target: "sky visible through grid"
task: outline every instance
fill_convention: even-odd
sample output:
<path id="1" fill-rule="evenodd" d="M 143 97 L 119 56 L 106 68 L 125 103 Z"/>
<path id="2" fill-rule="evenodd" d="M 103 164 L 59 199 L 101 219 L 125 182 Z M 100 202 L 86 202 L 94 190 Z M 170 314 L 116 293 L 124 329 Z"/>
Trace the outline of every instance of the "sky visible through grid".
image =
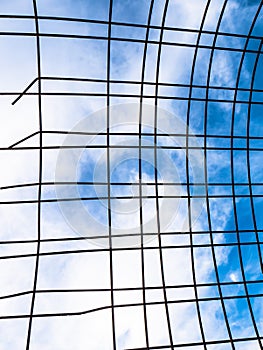
<path id="1" fill-rule="evenodd" d="M 262 349 L 263 315 L 262 245 L 263 233 L 262 204 L 262 124 L 262 75 L 263 71 L 262 44 L 262 1 L 236 0 L 181 1 L 177 0 L 97 0 L 51 0 L 2 0 L 0 6 L 0 97 L 1 101 L 0 244 L 0 349 L 95 349 L 190 349 L 247 350 Z"/>

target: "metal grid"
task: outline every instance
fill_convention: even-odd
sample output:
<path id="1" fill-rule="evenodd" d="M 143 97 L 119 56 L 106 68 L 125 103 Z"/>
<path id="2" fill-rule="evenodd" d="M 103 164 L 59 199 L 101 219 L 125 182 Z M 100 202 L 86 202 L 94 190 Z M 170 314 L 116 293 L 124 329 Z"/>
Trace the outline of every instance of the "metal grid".
<path id="1" fill-rule="evenodd" d="M 223 349 L 238 349 L 241 342 L 262 350 L 262 320 L 257 315 L 256 307 L 261 301 L 262 276 L 251 279 L 247 277 L 245 250 L 254 247 L 253 254 L 257 254 L 258 262 L 262 273 L 263 265 L 261 249 L 262 229 L 257 223 L 259 213 L 255 209 L 255 199 L 262 198 L 261 188 L 262 181 L 253 182 L 250 168 L 251 152 L 262 152 L 261 144 L 262 136 L 251 136 L 251 124 L 254 106 L 262 107 L 262 89 L 255 88 L 256 76 L 262 74 L 262 37 L 253 34 L 254 29 L 262 17 L 262 2 L 258 2 L 253 17 L 249 18 L 251 25 L 246 35 L 220 31 L 228 1 L 222 3 L 215 30 L 203 29 L 212 1 L 207 1 L 199 28 L 166 27 L 166 18 L 169 11 L 169 0 L 164 1 L 162 16 L 160 25 L 151 25 L 154 5 L 154 0 L 149 1 L 147 23 L 141 24 L 113 21 L 113 0 L 108 1 L 108 20 L 101 20 L 44 16 L 38 14 L 37 0 L 33 0 L 34 15 L 0 15 L 1 20 L 6 19 L 18 21 L 29 20 L 35 23 L 35 32 L 7 32 L 1 31 L 0 35 L 6 37 L 32 37 L 35 41 L 37 64 L 37 75 L 23 92 L 13 91 L 1 91 L 1 96 L 14 98 L 13 106 L 31 96 L 37 99 L 38 123 L 38 130 L 18 140 L 8 147 L 1 147 L 1 152 L 38 151 L 38 180 L 35 182 L 12 184 L 1 187 L 1 192 L 19 188 L 37 188 L 37 194 L 34 199 L 1 201 L 1 206 L 34 204 L 37 208 L 36 235 L 35 239 L 1 240 L 1 246 L 10 245 L 20 246 L 34 244 L 33 252 L 0 256 L 1 260 L 33 258 L 35 262 L 32 290 L 23 290 L 7 295 L 1 295 L 1 300 L 12 300 L 29 294 L 31 300 L 29 313 L 0 315 L 1 322 L 9 320 L 25 319 L 27 323 L 26 345 L 21 344 L 19 348 L 31 349 L 31 336 L 35 319 L 85 315 L 107 309 L 111 309 L 112 339 L 111 349 L 121 348 L 117 343 L 116 326 L 116 309 L 139 306 L 143 307 L 143 320 L 145 337 L 144 345 L 132 349 L 173 349 L 178 348 Z M 112 132 L 110 126 L 110 108 L 107 109 L 107 131 L 100 134 L 106 136 L 107 162 L 107 181 L 100 184 L 107 187 L 107 194 L 103 199 L 108 203 L 108 232 L 109 246 L 105 248 L 84 248 L 41 251 L 41 245 L 50 242 L 67 242 L 68 246 L 73 242 L 86 240 L 86 237 L 76 237 L 43 238 L 41 225 L 43 205 L 67 199 L 43 198 L 43 186 L 60 185 L 54 181 L 47 181 L 43 175 L 44 151 L 61 149 L 61 145 L 45 145 L 44 135 L 61 135 L 70 134 L 69 130 L 47 130 L 42 126 L 45 115 L 43 108 L 43 100 L 45 96 L 55 98 L 60 96 L 75 97 L 104 98 L 106 107 L 111 107 L 113 97 L 122 100 L 134 98 L 138 100 L 141 106 L 144 101 L 152 100 L 156 109 L 154 120 L 154 144 L 158 144 L 158 138 L 162 136 L 157 132 L 157 110 L 160 100 L 186 101 L 185 120 L 187 126 L 184 134 L 177 134 L 175 129 L 173 136 L 184 137 L 185 147 L 180 146 L 185 152 L 185 182 L 167 184 L 165 185 L 185 186 L 186 194 L 179 196 L 187 201 L 188 232 L 162 232 L 159 211 L 159 190 L 157 156 L 158 147 L 154 147 L 154 195 L 145 197 L 155 199 L 157 227 L 155 234 L 157 238 L 156 246 L 144 245 L 143 219 L 142 202 L 143 196 L 142 163 L 141 159 L 143 150 L 142 137 L 149 135 L 142 130 L 142 107 L 139 112 L 139 131 L 132 134 L 139 138 L 139 160 L 138 167 L 139 175 L 140 231 L 136 233 L 142 239 L 139 247 L 125 247 L 117 248 L 112 246 L 112 228 L 111 205 L 115 197 L 111 194 L 113 185 L 124 185 L 128 183 L 112 183 L 111 178 L 111 136 L 126 136 L 123 132 L 117 133 Z M 77 40 L 102 42 L 107 44 L 106 79 L 66 76 L 46 76 L 42 74 L 42 60 L 41 42 L 44 38 L 62 38 L 73 42 Z M 39 265 L 41 257 L 76 254 L 96 254 L 103 252 L 109 256 L 109 288 L 88 288 L 43 289 L 38 288 Z M 81 311 L 48 312 L 36 313 L 35 308 L 36 298 L 38 294 L 52 295 L 52 293 L 97 293 L 105 291 L 110 293 L 110 304 Z M 143 50 L 140 80 L 120 80 L 111 78 L 111 47 L 113 42 L 143 44 Z M 189 82 L 184 84 L 176 81 L 166 83 L 160 80 L 160 69 L 162 50 L 165 45 L 179 50 L 186 47 L 194 49 Z M 139 251 L 141 261 L 141 287 L 116 288 L 114 281 L 114 253 L 119 252 Z M 167 285 L 163 253 L 168 250 L 186 249 L 190 252 L 193 283 L 186 285 Z M 173 330 L 174 324 L 171 319 L 172 311 L 171 304 L 193 304 L 196 311 L 200 333 L 200 341 L 188 341 L 188 337 L 177 341 Z M 214 57 L 218 51 L 240 53 L 235 84 L 231 86 L 221 86 L 210 84 Z M 61 34 L 41 32 L 41 21 L 83 23 L 99 25 L 107 28 L 107 35 Z M 148 308 L 154 305 L 164 305 L 168 335 L 167 342 L 161 345 L 153 344 L 149 333 Z M 216 252 L 217 247 L 234 247 L 237 252 L 236 258 L 240 266 L 241 278 L 229 281 L 222 279 Z M 221 322 L 225 324 L 227 336 L 219 339 L 215 333 L 212 338 L 208 338 L 203 320 L 205 316 L 201 305 L 219 301 L 222 314 Z M 209 107 L 211 103 L 221 104 L 228 103 L 231 107 L 227 113 L 231 120 L 230 134 L 209 134 Z M 246 305 L 252 328 L 251 334 L 243 337 L 234 335 L 232 317 L 226 302 L 243 300 Z M 208 164 L 209 154 L 214 151 L 227 151 L 229 156 L 230 181 L 214 181 L 210 177 Z M 211 201 L 220 199 L 230 199 L 234 225 L 233 229 L 213 229 L 213 213 Z M 191 140 L 193 136 L 199 140 L 204 157 L 204 184 L 193 183 L 191 179 L 188 151 L 192 149 Z M 201 283 L 197 279 L 198 266 L 195 252 L 195 248 L 208 248 L 211 252 L 215 280 Z M 101 84 L 106 87 L 105 92 L 61 91 L 48 91 L 43 87 L 46 81 L 51 82 L 97 84 Z M 158 251 L 161 277 L 161 285 L 148 286 L 146 282 L 145 253 L 152 250 Z M 207 224 L 207 229 L 200 230 L 193 228 L 191 206 L 194 198 L 204 198 Z M 191 134 L 188 127 L 191 123 L 193 103 L 203 103 L 203 133 Z M 207 50 L 209 59 L 207 67 L 205 84 L 194 83 L 199 50 Z M 145 81 L 145 71 L 148 49 L 153 45 L 157 47 L 155 81 Z M 246 198 L 251 211 L 252 227 L 248 228 L 239 223 L 238 201 Z M 115 292 L 124 291 L 128 292 L 137 290 L 142 292 L 142 302 L 134 303 L 115 303 Z M 247 175 L 247 181 L 236 181 L 235 176 L 235 158 L 238 151 L 246 153 L 246 163 L 243 168 Z M 241 135 L 235 133 L 235 127 L 237 111 L 240 105 L 245 106 L 247 115 L 246 133 Z M 138 38 L 120 37 L 112 35 L 113 28 L 143 29 L 146 36 Z M 166 32 L 194 34 L 196 39 L 194 43 L 163 40 Z M 254 58 L 249 84 L 242 87 L 241 75 L 245 59 L 248 55 Z M 189 287 L 193 289 L 193 297 L 188 299 L 181 297 L 173 299 L 167 295 L 170 290 L 183 290 Z M 166 236 L 180 236 L 180 234 L 189 236 L 189 243 L 167 245 L 163 242 Z M 122 86 L 139 86 L 139 93 L 115 93 L 113 87 L 118 84 Z M 147 292 L 153 290 L 161 290 L 163 300 L 148 301 Z M 179 89 L 187 93 L 175 95 L 160 94 L 161 87 Z M 213 296 L 200 297 L 200 291 L 202 287 L 215 287 L 217 291 Z M 222 39 L 238 39 L 243 43 L 239 46 L 231 45 L 223 46 L 217 43 Z M 192 186 L 204 186 L 206 192 L 202 195 L 191 195 Z M 243 293 L 234 292 L 228 296 L 225 287 L 243 287 Z M 212 188 L 229 188 L 228 193 L 212 194 Z M 218 243 L 216 239 L 217 234 L 223 234 L 232 238 Z M 26 146 L 22 143 L 37 137 L 39 144 Z M 195 243 L 195 236 L 207 236 L 206 243 Z M 157 30 L 159 34 L 158 40 L 149 39 L 151 30 Z M 209 36 L 210 44 L 202 44 L 203 35 Z M 152 94 L 145 94 L 145 88 L 150 86 L 154 89 Z M 237 190 L 247 185 L 248 192 L 244 194 Z M 252 40 L 257 43 L 257 48 L 249 46 Z M 244 239 L 243 235 L 253 236 L 254 240 Z M 94 185 L 94 182 L 85 182 L 81 185 Z M 72 200 L 91 200 L 87 197 Z M 2 323 L 2 328 L 9 327 L 9 324 Z M 99 238 L 96 234 L 88 239 Z M 86 146 L 73 146 L 69 147 L 81 148 Z M 38 90 L 31 91 L 36 85 Z M 176 318 L 183 317 L 177 313 Z M 210 140 L 216 140 L 214 145 Z M 69 182 L 63 185 L 73 185 Z M 241 97 L 246 93 L 246 98 Z"/>

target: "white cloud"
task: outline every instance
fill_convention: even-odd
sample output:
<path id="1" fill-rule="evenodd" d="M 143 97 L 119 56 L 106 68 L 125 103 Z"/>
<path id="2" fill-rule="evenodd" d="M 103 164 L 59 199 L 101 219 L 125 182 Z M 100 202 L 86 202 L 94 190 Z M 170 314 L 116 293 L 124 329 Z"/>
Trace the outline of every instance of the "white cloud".
<path id="1" fill-rule="evenodd" d="M 31 349 L 82 349 L 86 347 L 92 349 L 112 349 L 110 294 L 106 292 L 37 294 L 35 312 L 71 312 L 89 310 L 95 307 L 107 307 L 106 310 L 93 312 L 82 316 L 45 318 L 34 318 Z M 109 253 L 90 253 L 41 257 L 38 284 L 38 288 L 109 288 L 110 280 Z M 106 45 L 98 47 L 96 43 L 79 42 L 74 44 L 74 53 L 70 41 L 61 45 L 56 41 L 44 40 L 43 45 L 44 52 L 44 74 L 79 75 L 105 78 L 105 61 Z M 70 129 L 87 114 L 105 106 L 105 99 L 81 98 L 50 98 L 43 98 L 44 128 L 49 129 Z M 10 106 L 11 99 L 1 97 L 3 104 L 2 109 L 5 123 L 1 130 L 2 144 L 7 145 L 37 130 L 36 104 L 31 103 L 33 98 L 25 97 L 14 107 Z M 116 336 L 119 349 L 145 346 L 145 339 L 142 307 L 116 308 Z M 36 208 L 27 206 L 1 208 L 0 224 L 6 230 L 2 235 L 2 239 L 36 238 Z M 26 181 L 37 181 L 37 152 L 18 156 L 16 152 L 1 153 L 1 186 Z M 33 257 L 22 260 L 4 261 L 1 270 L 1 295 L 24 290 L 32 290 L 34 263 Z M 200 332 L 194 303 L 169 304 L 173 336 L 176 342 L 201 341 Z M 193 275 L 189 248 L 168 249 L 163 249 L 165 279 L 167 285 L 193 284 Z M 114 287 L 141 287 L 141 272 L 140 251 L 114 254 Z M 116 45 L 113 54 L 112 71 L 118 79 L 140 79 L 142 48 L 131 45 Z M 187 50 L 177 50 L 165 47 L 162 54 L 160 80 L 164 82 L 177 80 L 188 81 L 192 58 Z M 205 2 L 174 2 L 169 7 L 169 14 L 166 25 L 179 26 L 185 23 L 191 28 L 199 25 Z M 42 237 L 56 238 L 69 235 L 75 237 L 73 232 L 66 224 L 56 205 L 43 205 Z M 202 311 L 202 318 L 204 322 L 206 335 L 211 339 L 227 337 L 219 302 L 205 302 Z M 169 343 L 164 306 L 147 306 L 150 339 L 153 346 Z M 9 80 L 10 89 L 23 89 L 25 84 L 36 76 L 31 66 L 34 61 L 32 42 L 27 49 L 21 48 L 24 55 L 19 67 L 15 56 L 9 63 L 19 75 Z M 26 333 L 27 322 L 12 321 L 12 327 L 2 324 L 7 331 L 4 338 L 0 336 L 0 348 L 20 349 Z M 212 282 L 214 270 L 210 248 L 206 249 L 195 249 L 195 268 L 199 282 Z M 146 286 L 162 285 L 159 251 L 149 249 L 145 251 Z M 22 312 L 29 313 L 30 295 L 0 302 L 1 315 Z M 214 229 L 224 229 L 231 215 L 231 207 L 226 204 L 222 207 L 215 201 L 210 205 Z M 213 80 L 220 84 L 230 84 L 233 80 L 232 69 L 229 69 L 229 59 L 215 61 L 217 73 Z M 69 249 L 96 249 L 88 242 L 44 243 L 42 251 Z M 142 292 L 114 292 L 115 304 L 130 303 L 142 303 Z M 44 179 L 54 180 L 56 153 L 45 152 Z M 36 195 L 36 188 L 29 191 L 1 191 L 2 200 L 15 198 L 24 199 Z M 156 49 L 150 47 L 147 62 L 147 79 L 154 80 L 155 74 Z M 193 290 L 186 289 L 166 290 L 170 301 L 183 298 L 193 298 Z M 188 235 L 183 233 L 175 237 L 162 237 L 163 245 L 189 244 Z M 19 248 L 14 244 L 13 248 L 0 248 L 4 255 L 35 251 L 29 244 Z M 212 5 L 205 25 L 210 29 L 217 18 L 221 3 Z M 217 251 L 218 265 L 227 264 L 230 250 L 221 249 Z M 180 231 L 180 223 L 186 212 L 186 208 L 182 207 L 170 228 Z M 163 301 L 163 295 L 161 290 L 152 292 L 147 290 L 147 301 Z M 161 211 L 161 222 L 166 221 L 173 209 L 170 204 Z M 122 86 L 116 92 L 138 93 L 138 88 Z M 194 226 L 202 230 L 206 225 L 203 220 L 206 216 L 204 211 Z M 161 105 L 172 111 L 175 106 L 169 101 L 161 101 Z M 57 2 L 51 6 L 59 11 L 66 9 L 69 3 L 63 6 Z M 101 126 L 94 120 L 87 126 L 101 131 Z M 192 40 L 188 35 L 183 34 L 175 40 Z M 236 271 L 229 271 L 231 281 L 236 281 Z M 12 44 L 4 42 L 6 50 L 14 51 Z M 216 243 L 224 242 L 225 236 L 217 235 Z M 174 40 L 174 34 L 165 33 L 166 40 Z M 51 83 L 50 89 L 61 89 L 58 83 Z M 11 338 L 11 331 L 14 326 L 17 330 L 16 337 Z M 54 191 L 44 190 L 44 196 L 54 195 Z M 212 289 L 207 287 L 204 297 L 212 294 Z M 115 102 L 127 102 L 131 99 L 119 98 Z M 157 239 L 147 247 L 157 247 Z M 173 127 L 172 119 L 163 126 Z M 118 223 L 124 225 L 127 218 L 121 221 L 118 216 Z M 180 107 L 176 117 L 183 117 Z M 166 94 L 169 89 L 163 88 L 161 94 Z M 129 175 L 133 179 L 138 175 L 133 172 Z M 248 328 L 246 335 L 252 334 L 252 330 Z M 165 167 L 166 177 L 171 175 Z M 199 243 L 204 242 L 205 238 L 199 238 Z M 84 88 L 91 91 L 95 86 Z M 153 206 L 149 206 L 148 211 L 153 210 Z M 82 223 L 90 228 L 90 223 Z M 93 232 L 98 233 L 94 225 Z M 177 25 L 172 21 L 177 18 Z M 77 30 L 77 25 L 70 29 Z M 236 318 L 240 317 L 236 310 Z M 87 32 L 92 29 L 87 26 Z M 216 158 L 217 163 L 222 158 Z"/>

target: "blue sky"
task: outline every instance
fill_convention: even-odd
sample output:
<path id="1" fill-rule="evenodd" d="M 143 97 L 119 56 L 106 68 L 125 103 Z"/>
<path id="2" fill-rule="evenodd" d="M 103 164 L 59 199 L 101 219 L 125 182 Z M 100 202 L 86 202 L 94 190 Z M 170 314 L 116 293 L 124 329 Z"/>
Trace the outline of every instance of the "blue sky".
<path id="1" fill-rule="evenodd" d="M 235 283 L 243 280 L 241 264 L 247 283 L 248 294 L 262 294 L 263 288 L 255 229 L 263 230 L 262 209 L 262 151 L 248 151 L 245 136 L 262 137 L 262 104 L 253 104 L 250 110 L 242 101 L 248 101 L 250 93 L 239 91 L 232 125 L 232 103 L 192 101 L 189 122 L 192 146 L 203 146 L 205 141 L 202 135 L 205 130 L 204 115 L 207 115 L 207 146 L 211 147 L 205 158 L 201 149 L 189 151 L 190 179 L 195 182 L 204 182 L 204 160 L 207 165 L 207 175 L 209 183 L 208 194 L 215 197 L 209 199 L 212 231 L 223 231 L 212 235 L 222 293 L 226 296 L 247 295 L 243 284 Z M 176 234 L 162 236 L 164 272 L 166 285 L 191 285 L 184 288 L 167 288 L 172 336 L 175 344 L 197 342 L 202 340 L 197 316 L 196 303 L 188 301 L 194 297 L 190 242 L 187 224 L 187 198 L 175 199 L 160 199 L 160 221 L 163 232 L 175 230 Z M 95 250 L 108 245 L 108 239 L 93 241 L 41 242 L 41 252 L 87 249 L 89 253 L 40 256 L 37 289 L 106 289 L 110 287 L 110 262 L 108 253 Z M 33 323 L 30 349 L 113 349 L 112 340 L 111 309 L 107 308 L 80 316 L 66 317 L 34 318 Z M 43 76 L 58 76 L 106 79 L 107 73 L 106 57 L 108 48 L 106 40 L 78 40 L 43 37 L 41 41 L 41 67 Z M 107 235 L 107 200 L 95 200 L 82 203 L 43 203 L 41 214 L 41 235 L 43 239 L 81 236 L 85 234 Z M 42 96 L 43 129 L 47 131 L 92 131 L 96 134 L 106 130 L 106 97 L 82 96 Z M 106 154 L 104 148 L 75 151 L 43 150 L 43 181 L 106 181 Z M 35 38 L 0 36 L 1 55 L 0 59 L 1 91 L 21 91 L 37 76 Z M 37 97 L 27 95 L 12 107 L 13 96 L 1 96 L 1 148 L 8 147 L 20 139 L 38 130 L 37 109 Z M 135 287 L 133 291 L 114 291 L 115 305 L 143 302 L 141 289 L 142 283 L 140 250 L 113 252 L 113 288 Z M 34 313 L 75 312 L 107 306 L 111 303 L 109 291 L 37 293 Z M 22 205 L 3 204 L 0 209 L 1 241 L 36 239 L 37 215 L 37 203 Z M 1 149 L 1 163 L 0 186 L 38 182 L 38 150 L 12 151 Z M 233 338 L 254 337 L 255 331 L 252 321 L 254 316 L 261 337 L 263 330 L 263 313 L 261 296 L 251 298 L 252 315 L 246 298 L 225 299 L 224 304 Z M 125 97 L 125 93 L 140 95 L 140 84 L 110 84 L 111 93 L 124 95 L 110 98 L 112 131 L 138 132 L 138 98 Z M 111 41 L 110 79 L 140 81 L 144 44 L 115 41 Z M 146 347 L 143 307 L 139 306 L 115 308 L 117 350 Z M 49 1 L 37 0 L 39 16 L 69 16 L 107 21 L 109 2 L 105 0 Z M 163 44 L 161 53 L 159 83 L 189 84 L 194 54 L 194 49 Z M 1 289 L 0 296 L 32 290 L 35 256 L 2 260 L 0 270 Z M 162 149 L 158 154 L 159 181 L 186 182 L 185 139 L 171 136 L 162 139 L 159 144 L 183 147 L 177 151 Z M 228 0 L 219 31 L 247 35 L 260 1 Z M 241 53 L 215 49 L 209 84 L 216 87 L 235 87 Z M 206 2 L 202 0 L 185 2 L 170 0 L 165 22 L 167 26 L 199 29 Z M 185 132 L 188 100 L 160 99 L 158 101 L 158 130 L 167 134 Z M 200 301 L 200 309 L 206 341 L 229 339 L 224 318 L 222 304 L 219 299 L 212 301 Z M 212 242 L 210 234 L 195 234 L 193 251 L 197 283 L 216 283 L 216 277 L 211 246 L 199 247 Z M 112 202 L 114 232 L 139 232 L 139 199 L 127 201 L 117 199 Z M 111 153 L 112 169 L 112 181 L 125 181 L 138 183 L 138 152 L 113 149 Z M 113 21 L 146 24 L 150 4 L 148 0 L 113 0 Z M 25 348 L 28 320 L 24 319 L 0 320 L 0 350 Z M 147 305 L 148 327 L 150 346 L 160 346 L 170 344 L 164 305 Z M 107 36 L 107 25 L 40 20 L 41 32 Z M 151 248 L 144 251 L 145 285 L 152 287 L 162 285 L 158 239 L 145 241 L 145 246 Z M 57 187 L 45 185 L 43 189 L 42 199 L 64 196 L 107 196 L 107 187 L 102 185 Z M 42 81 L 43 91 L 106 92 L 106 84 L 57 81 Z M 0 315 L 29 314 L 32 292 L 23 296 L 0 299 Z M 145 68 L 145 82 L 155 82 L 158 45 L 160 30 L 151 28 Z M 106 138 L 45 134 L 42 139 L 45 145 L 106 143 Z M 193 198 L 191 202 L 194 232 L 210 230 L 205 199 Z M 197 54 L 193 84 L 206 85 L 211 51 L 201 47 Z M 26 188 L 0 190 L 1 202 L 37 199 L 37 185 Z M 153 132 L 154 85 L 144 84 L 146 106 L 143 115 L 144 132 Z M 4 1 L 0 5 L 1 13 L 34 15 L 31 0 Z M 239 80 L 239 87 L 250 89 L 256 53 L 246 53 Z M 0 18 L 0 31 L 18 30 L 34 33 L 34 20 L 8 20 Z M 155 200 L 145 200 L 143 210 L 145 232 L 157 231 Z M 36 243 L 13 244 L 0 244 L 1 255 L 31 254 L 36 252 Z M 204 25 L 205 30 L 215 31 L 223 0 L 211 1 Z M 112 26 L 112 36 L 139 39 L 145 38 L 145 28 Z M 151 184 L 154 180 L 154 153 L 145 151 L 142 155 L 142 178 Z M 196 43 L 197 34 L 166 30 L 162 41 Z M 182 87 L 172 87 L 161 85 L 158 91 L 160 96 L 189 96 L 189 89 Z M 246 39 L 219 36 L 216 46 L 244 48 Z M 160 27 L 165 0 L 155 0 L 151 24 Z M 210 88 L 208 98 L 233 100 L 233 91 Z M 220 297 L 218 288 L 213 285 L 198 288 L 198 298 Z M 262 90 L 262 72 L 263 58 L 261 53 L 258 59 L 253 88 Z M 148 289 L 145 294 L 148 302 L 164 302 L 162 289 Z M 139 194 L 137 185 L 124 187 L 118 184 L 112 191 L 116 195 Z M 159 185 L 161 194 L 188 195 L 184 185 L 177 188 Z M 117 145 L 138 145 L 138 136 L 110 139 Z M 232 127 L 235 147 L 244 148 L 233 152 L 233 174 L 231 170 L 230 138 L 218 138 L 214 136 L 230 136 Z M 258 341 L 236 343 L 236 350 L 260 349 Z M 252 31 L 252 35 L 262 36 L 262 10 Z M 205 98 L 205 89 L 194 88 L 191 95 L 196 98 Z M 20 145 L 32 147 L 38 145 L 39 139 L 37 135 Z M 192 185 L 189 192 L 195 195 L 205 194 L 205 188 Z M 248 46 L 249 50 L 258 50 L 260 39 L 250 39 Z M 209 349 L 231 350 L 230 343 L 209 346 Z M 262 148 L 262 140 L 253 138 L 249 142 L 249 147 Z M 249 199 L 248 160 L 252 185 L 253 203 Z M 239 241 L 246 243 L 241 248 L 241 262 L 237 246 L 223 246 Z M 211 45 L 211 36 L 202 34 L 201 45 Z M 152 184 L 142 187 L 143 193 L 155 195 Z M 253 92 L 251 101 L 262 101 L 262 92 Z M 138 245 L 138 241 L 125 241 L 115 241 L 117 245 Z M 235 192 L 238 196 L 233 203 L 231 181 L 233 175 L 235 182 Z M 153 138 L 146 138 L 141 142 L 152 146 Z M 252 204 L 256 215 L 256 228 L 251 209 Z M 29 91 L 37 92 L 37 84 Z M 242 232 L 234 232 L 237 225 Z M 184 303 L 173 302 L 184 298 Z"/>

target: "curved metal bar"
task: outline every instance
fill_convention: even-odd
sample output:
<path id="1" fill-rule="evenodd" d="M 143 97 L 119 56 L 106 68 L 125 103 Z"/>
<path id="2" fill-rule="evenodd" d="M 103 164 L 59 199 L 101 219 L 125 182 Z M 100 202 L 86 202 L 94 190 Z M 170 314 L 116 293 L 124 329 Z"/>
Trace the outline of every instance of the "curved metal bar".
<path id="1" fill-rule="evenodd" d="M 208 109 L 209 87 L 210 83 L 212 66 L 215 48 L 218 35 L 217 34 L 219 30 L 227 4 L 227 0 L 225 0 L 222 7 L 217 23 L 216 30 L 211 49 L 207 76 L 206 99 L 205 105 L 204 122 L 204 167 L 205 179 L 206 201 L 208 226 L 210 233 L 211 250 L 216 278 L 221 304 L 222 309 L 225 323 L 230 341 L 231 347 L 234 350 L 235 346 L 233 339 L 232 333 L 230 327 L 223 296 L 218 269 L 215 252 L 212 228 L 210 206 L 209 202 L 208 185 L 208 178 L 207 155 L 207 136 L 206 138 L 207 133 L 208 115 Z"/>
<path id="2" fill-rule="evenodd" d="M 39 129 L 39 166 L 38 183 L 37 210 L 37 248 L 35 264 L 35 268 L 33 285 L 33 289 L 29 319 L 28 330 L 26 344 L 26 350 L 29 350 L 30 346 L 31 335 L 33 318 L 37 286 L 38 274 L 40 256 L 41 234 L 41 216 L 42 202 L 41 198 L 42 194 L 42 176 L 43 150 L 42 119 L 42 109 L 41 86 L 41 51 L 40 46 L 39 27 L 37 5 L 37 1 L 33 0 L 34 15 L 36 36 L 37 63 L 37 72 L 39 84 L 38 85 L 38 107 Z"/>
<path id="3" fill-rule="evenodd" d="M 193 241 L 192 224 L 191 198 L 190 191 L 190 186 L 189 163 L 189 129 L 191 109 L 191 100 L 193 88 L 193 82 L 196 65 L 197 56 L 198 52 L 198 48 L 201 38 L 205 21 L 211 1 L 212 0 L 208 0 L 204 11 L 197 38 L 196 43 L 196 47 L 193 58 L 190 80 L 189 97 L 187 110 L 186 123 L 186 176 L 188 203 L 188 223 L 190 235 L 191 255 L 192 273 L 193 277 L 194 291 L 196 302 L 196 306 L 200 330 L 202 341 L 204 345 L 204 349 L 206 350 L 207 348 L 204 329 L 203 325 L 198 294 L 198 291 L 196 277 L 196 267 L 194 255 Z"/>
<path id="4" fill-rule="evenodd" d="M 154 164 L 155 170 L 154 168 L 155 190 L 155 196 L 157 227 L 158 239 L 161 274 L 164 300 L 168 331 L 169 335 L 170 348 L 173 349 L 173 339 L 171 323 L 170 319 L 169 310 L 167 299 L 167 292 L 165 286 L 166 285 L 165 280 L 163 259 L 162 248 L 160 221 L 159 206 L 159 201 L 158 196 L 159 198 L 158 179 L 158 167 L 157 146 L 156 148 L 157 142 L 157 117 L 158 95 L 158 88 L 159 78 L 160 64 L 162 48 L 164 29 L 166 18 L 169 2 L 169 0 L 165 1 L 160 33 L 158 50 L 157 57 L 156 71 L 155 84 L 156 82 L 155 89 L 155 99 L 154 104 L 155 102 L 154 123 Z"/>
<path id="5" fill-rule="evenodd" d="M 113 349 L 114 350 L 117 348 L 116 341 L 115 316 L 114 297 L 114 291 L 113 268 L 113 261 L 112 238 L 112 227 L 111 204 L 111 190 L 110 183 L 111 179 L 110 156 L 110 78 L 111 72 L 110 68 L 111 50 L 111 35 L 112 25 L 111 27 L 113 4 L 113 0 L 109 0 L 108 21 L 108 33 L 107 64 L 107 99 L 106 97 L 107 111 L 106 119 L 107 127 L 107 162 L 106 168 L 107 174 L 107 194 L 108 216 L 108 222 L 109 244 L 110 273 L 111 304 L 112 324 Z"/>
<path id="6" fill-rule="evenodd" d="M 152 14 L 154 4 L 154 0 L 151 0 L 148 16 L 146 32 L 144 49 L 142 63 L 141 80 L 140 99 L 139 122 L 139 182 L 139 197 L 140 215 L 140 219 L 141 251 L 141 257 L 142 279 L 143 306 L 144 314 L 144 321 L 145 333 L 146 347 L 149 348 L 149 340 L 148 327 L 147 314 L 146 299 L 145 278 L 144 255 L 144 244 L 143 215 L 142 205 L 143 207 L 142 194 L 142 147 L 141 149 L 142 143 L 142 107 L 144 92 L 145 69 L 146 63 L 148 44 Z"/>
<path id="7" fill-rule="evenodd" d="M 257 336 L 259 348 L 262 350 L 263 348 L 262 344 L 260 340 L 260 336 L 258 328 L 256 322 L 252 306 L 248 289 L 246 281 L 246 277 L 244 265 L 241 248 L 240 236 L 238 218 L 237 213 L 237 209 L 235 197 L 237 197 L 235 189 L 234 158 L 234 140 L 232 136 L 230 140 L 231 151 L 230 149 L 231 161 L 231 179 L 232 183 L 233 203 L 233 208 L 234 220 L 237 234 L 238 250 L 239 259 L 240 263 L 240 267 L 243 281 L 244 281 L 244 288 L 246 296 L 247 303 L 251 319 L 254 329 L 256 336 Z M 257 20 L 261 11 L 263 3 L 261 2 L 258 7 L 255 15 L 251 24 L 248 35 L 246 40 L 238 69 L 236 81 L 236 86 L 237 88 L 240 82 L 241 73 L 244 62 L 246 50 L 248 46 L 249 42 L 249 37 L 252 33 Z M 234 102 L 232 111 L 231 126 L 231 137 L 234 133 L 234 127 L 236 107 L 237 93 L 237 89 L 234 94 L 233 102 Z M 252 194 L 250 191 L 250 199 Z M 249 126 L 248 121 L 247 126 Z M 251 186 L 250 189 L 251 192 Z"/>
<path id="8" fill-rule="evenodd" d="M 255 81 L 256 73 L 258 66 L 260 54 L 257 54 L 252 74 L 250 89 L 249 98 L 248 112 L 247 129 L 247 160 L 248 168 L 247 166 L 248 174 L 248 180 L 250 199 L 252 214 L 252 216 L 253 224 L 255 232 L 258 251 L 259 260 L 261 268 L 261 272 L 263 273 L 263 260 L 261 250 L 261 245 L 262 243 L 260 241 L 258 232 L 259 232 L 257 225 L 256 218 L 253 196 L 253 191 L 252 186 L 253 184 L 251 180 L 251 175 L 250 154 L 250 140 L 251 112 L 253 92 L 253 88 Z M 263 43 L 263 38 L 259 46 L 259 51 L 262 49 Z"/>

